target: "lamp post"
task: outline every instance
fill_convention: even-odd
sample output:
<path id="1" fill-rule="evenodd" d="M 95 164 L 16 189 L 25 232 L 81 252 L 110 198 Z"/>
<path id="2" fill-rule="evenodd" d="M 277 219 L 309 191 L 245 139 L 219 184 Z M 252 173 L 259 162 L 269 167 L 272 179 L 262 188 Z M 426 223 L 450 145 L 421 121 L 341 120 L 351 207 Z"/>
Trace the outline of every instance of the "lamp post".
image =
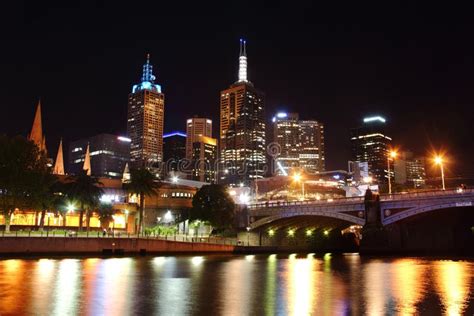
<path id="1" fill-rule="evenodd" d="M 434 159 L 435 164 L 436 164 L 440 166 L 441 175 L 442 185 L 442 190 L 445 190 L 445 182 L 444 175 L 443 158 L 441 156 L 437 155 Z"/>
<path id="2" fill-rule="evenodd" d="M 388 175 L 388 184 L 389 194 L 392 194 L 391 179 L 390 163 L 390 159 L 394 159 L 393 160 L 397 157 L 397 152 L 393 150 L 391 151 L 390 151 L 387 157 L 387 165 L 388 171 L 387 169 Z"/>
<path id="3" fill-rule="evenodd" d="M 304 186 L 304 182 L 302 178 L 301 174 L 297 173 L 298 174 L 294 174 L 293 177 L 294 181 L 298 183 L 299 182 L 301 182 L 302 186 L 302 198 L 304 201 L 305 195 Z"/>
<path id="4" fill-rule="evenodd" d="M 249 233 L 251 228 L 248 226 L 246 227 L 247 233 L 247 245 L 250 246 L 249 237 L 250 239 L 250 233 Z"/>

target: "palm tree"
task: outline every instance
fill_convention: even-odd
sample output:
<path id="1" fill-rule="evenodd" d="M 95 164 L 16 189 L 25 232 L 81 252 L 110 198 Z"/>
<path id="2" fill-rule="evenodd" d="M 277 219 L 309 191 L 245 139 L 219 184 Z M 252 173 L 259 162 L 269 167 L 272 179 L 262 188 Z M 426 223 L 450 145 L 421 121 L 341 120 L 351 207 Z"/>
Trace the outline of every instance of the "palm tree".
<path id="1" fill-rule="evenodd" d="M 124 184 L 124 188 L 131 194 L 138 196 L 139 200 L 139 216 L 138 235 L 143 231 L 144 205 L 145 196 L 153 196 L 157 194 L 156 190 L 159 186 L 155 179 L 154 175 L 147 169 L 142 168 L 140 169 L 130 169 L 130 182 Z"/>
<path id="2" fill-rule="evenodd" d="M 109 227 L 110 223 L 114 221 L 113 215 L 115 214 L 115 210 L 114 210 L 112 205 L 111 204 L 101 203 L 99 207 L 98 208 L 99 219 L 101 224 L 101 228 L 106 229 L 110 228 Z"/>
<path id="3" fill-rule="evenodd" d="M 57 194 L 60 190 L 60 184 L 56 176 L 48 172 L 46 173 L 38 174 L 37 186 L 31 196 L 32 198 L 33 208 L 41 212 L 39 227 L 40 232 L 44 228 L 46 211 L 56 209 L 58 205 L 61 196 Z"/>
<path id="4" fill-rule="evenodd" d="M 103 190 L 99 186 L 103 184 L 95 178 L 87 175 L 86 171 L 82 171 L 79 175 L 70 177 L 66 179 L 71 182 L 66 183 L 66 191 L 68 195 L 71 199 L 75 200 L 79 203 L 80 207 L 79 230 L 81 231 L 83 226 L 83 222 L 84 212 L 86 212 L 87 226 L 87 230 L 89 227 L 90 210 L 99 205 L 100 198 L 103 194 Z"/>

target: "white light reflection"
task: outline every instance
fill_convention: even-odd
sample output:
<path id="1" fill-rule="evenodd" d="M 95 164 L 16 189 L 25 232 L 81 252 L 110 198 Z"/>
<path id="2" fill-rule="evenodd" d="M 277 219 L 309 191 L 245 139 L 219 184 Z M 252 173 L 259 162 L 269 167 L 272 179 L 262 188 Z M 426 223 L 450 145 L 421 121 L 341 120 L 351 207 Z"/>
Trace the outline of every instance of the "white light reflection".
<path id="1" fill-rule="evenodd" d="M 59 262 L 59 267 L 54 292 L 55 294 L 53 298 L 52 307 L 52 315 L 73 315 L 78 311 L 77 300 L 78 302 L 79 291 L 81 287 L 80 280 L 80 262 L 76 259 L 64 259 Z"/>
<path id="2" fill-rule="evenodd" d="M 201 256 L 196 256 L 192 258 L 191 261 L 194 266 L 198 266 L 202 264 L 204 260 L 205 259 Z"/>

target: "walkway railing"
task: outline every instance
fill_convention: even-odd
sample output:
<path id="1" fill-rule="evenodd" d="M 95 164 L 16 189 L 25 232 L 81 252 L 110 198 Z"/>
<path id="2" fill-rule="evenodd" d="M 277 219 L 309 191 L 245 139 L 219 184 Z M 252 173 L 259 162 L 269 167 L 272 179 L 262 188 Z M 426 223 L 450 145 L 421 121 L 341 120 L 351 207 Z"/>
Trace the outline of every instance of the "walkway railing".
<path id="1" fill-rule="evenodd" d="M 292 201 L 288 201 L 266 202 L 248 205 L 249 209 L 258 209 L 272 207 L 299 206 L 308 205 L 324 205 L 329 203 L 340 204 L 359 203 L 363 203 L 365 197 L 354 197 L 348 198 L 342 197 L 340 198 L 314 200 Z M 474 189 L 452 189 L 448 190 L 435 190 L 405 193 L 383 194 L 380 195 L 381 201 L 406 200 L 419 198 L 452 196 L 461 195 L 474 195 Z"/>
<path id="2" fill-rule="evenodd" d="M 180 234 L 172 235 L 154 235 L 148 234 L 139 235 L 120 232 L 103 234 L 102 232 L 87 232 L 65 231 L 47 231 L 49 230 L 41 231 L 23 231 L 19 230 L 7 233 L 4 231 L 0 231 L 0 238 L 5 237 L 15 237 L 22 238 L 26 237 L 51 238 L 88 238 L 111 239 L 134 239 L 138 238 L 142 239 L 170 241 L 194 243 L 204 243 L 228 245 L 240 245 L 241 243 L 235 238 L 211 236 L 192 236 Z"/>

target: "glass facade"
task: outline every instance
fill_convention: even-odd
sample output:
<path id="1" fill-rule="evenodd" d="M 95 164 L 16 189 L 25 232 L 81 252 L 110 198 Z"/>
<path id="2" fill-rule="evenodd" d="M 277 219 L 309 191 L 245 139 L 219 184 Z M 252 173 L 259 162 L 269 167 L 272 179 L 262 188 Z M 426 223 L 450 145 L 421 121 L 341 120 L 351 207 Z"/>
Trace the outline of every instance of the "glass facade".
<path id="1" fill-rule="evenodd" d="M 71 142 L 69 146 L 69 163 L 68 174 L 77 174 L 83 170 L 84 160 L 86 150 L 88 143 L 90 147 L 91 169 L 91 175 L 97 177 L 121 179 L 126 164 L 129 160 L 130 154 L 130 140 L 127 138 L 110 134 L 100 134 L 95 136 Z"/>

